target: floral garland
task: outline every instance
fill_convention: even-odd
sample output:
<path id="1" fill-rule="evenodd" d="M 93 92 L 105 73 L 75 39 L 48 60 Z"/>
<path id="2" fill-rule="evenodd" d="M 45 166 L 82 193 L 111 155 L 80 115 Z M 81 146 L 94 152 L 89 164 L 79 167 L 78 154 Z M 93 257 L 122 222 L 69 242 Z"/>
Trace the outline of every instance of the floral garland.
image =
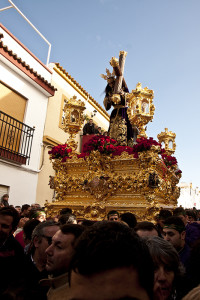
<path id="1" fill-rule="evenodd" d="M 137 143 L 133 147 L 117 145 L 117 141 L 108 136 L 98 135 L 93 137 L 84 145 L 83 149 L 83 153 L 76 156 L 79 158 L 84 158 L 89 155 L 92 151 L 98 151 L 102 154 L 110 155 L 115 156 L 120 156 L 124 151 L 131 155 L 135 158 L 139 157 L 138 153 L 145 151 L 150 150 L 153 145 L 160 147 L 160 153 L 163 161 L 167 168 L 171 168 L 171 166 L 177 165 L 177 159 L 174 157 L 165 153 L 165 149 L 162 148 L 161 144 L 154 140 L 152 137 L 148 138 L 140 137 L 142 138 L 137 139 Z M 52 150 L 48 152 L 51 156 L 52 159 L 62 158 L 62 162 L 64 162 L 72 157 L 70 154 L 73 150 L 66 144 L 62 144 L 64 145 L 59 145 L 52 148 Z M 174 171 L 176 175 L 183 172 L 178 168 Z"/>
<path id="2" fill-rule="evenodd" d="M 133 146 L 133 151 L 136 152 L 140 152 L 150 150 L 152 145 L 159 146 L 161 150 L 161 153 L 164 149 L 161 148 L 161 144 L 154 140 L 152 137 L 148 138 L 140 137 L 142 138 L 140 138 L 135 141 L 138 143 Z"/>
<path id="3" fill-rule="evenodd" d="M 71 157 L 69 154 L 72 152 L 72 148 L 68 148 L 68 145 L 66 144 L 59 144 L 59 145 L 52 148 L 52 150 L 48 151 L 48 154 L 50 154 L 52 159 L 55 159 L 62 158 L 62 162 L 65 162 L 67 158 L 68 159 L 72 158 Z"/>

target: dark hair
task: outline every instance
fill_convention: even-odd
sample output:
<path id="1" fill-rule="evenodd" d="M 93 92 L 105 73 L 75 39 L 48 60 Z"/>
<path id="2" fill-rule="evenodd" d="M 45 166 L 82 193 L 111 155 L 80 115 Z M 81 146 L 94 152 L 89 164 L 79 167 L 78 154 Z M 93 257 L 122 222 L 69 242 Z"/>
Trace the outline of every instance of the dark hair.
<path id="1" fill-rule="evenodd" d="M 186 215 L 193 218 L 195 222 L 196 220 L 197 222 L 197 217 L 195 211 L 193 210 L 186 210 Z"/>
<path id="2" fill-rule="evenodd" d="M 40 221 L 36 219 L 32 219 L 30 220 L 29 220 L 25 223 L 23 228 L 25 239 L 27 239 L 31 241 L 32 233 L 35 227 L 39 224 L 40 224 Z"/>
<path id="3" fill-rule="evenodd" d="M 156 230 L 158 232 L 157 228 L 152 222 L 146 221 L 141 221 L 143 222 L 138 222 L 134 229 L 136 233 L 138 230 L 151 231 Z"/>
<path id="4" fill-rule="evenodd" d="M 64 215 L 70 213 L 68 214 L 72 214 L 72 209 L 70 208 L 66 208 L 68 207 L 61 209 L 60 211 L 60 215 Z"/>
<path id="5" fill-rule="evenodd" d="M 158 215 L 158 219 L 161 220 L 159 219 L 164 220 L 165 220 L 170 217 L 172 216 L 172 212 L 166 209 L 161 209 Z"/>
<path id="6" fill-rule="evenodd" d="M 183 271 L 182 266 L 180 262 L 179 256 L 172 244 L 165 240 L 161 238 L 156 236 L 157 237 L 152 237 L 146 240 L 145 240 L 150 252 L 154 265 L 154 267 L 159 266 L 157 265 L 162 264 L 166 265 L 174 272 L 175 276 L 180 276 L 182 271 Z"/>
<path id="7" fill-rule="evenodd" d="M 116 268 L 125 267 L 132 267 L 137 270 L 140 284 L 147 292 L 152 300 L 154 273 L 153 264 L 147 247 L 143 241 L 134 233 L 132 229 L 118 222 L 101 221 L 96 223 L 92 226 L 85 229 L 85 230 L 77 240 L 75 246 L 75 251 L 71 263 L 70 269 L 79 274 L 87 276 L 104 271 Z"/>
<path id="8" fill-rule="evenodd" d="M 124 213 L 120 215 L 121 220 L 125 222 L 130 226 L 128 227 L 134 228 L 137 224 L 137 220 L 134 214 L 129 212 L 125 213 Z"/>
<path id="9" fill-rule="evenodd" d="M 42 237 L 44 233 L 44 228 L 52 226 L 59 226 L 58 223 L 52 220 L 48 220 L 50 221 L 39 222 L 39 223 L 34 229 L 32 233 L 32 241 L 37 235 L 37 237 L 42 238 Z"/>
<path id="10" fill-rule="evenodd" d="M 117 214 L 119 218 L 119 212 L 115 210 L 110 210 L 112 211 L 109 211 L 107 215 L 107 219 L 109 220 L 109 218 L 112 214 L 113 215 Z"/>
<path id="11" fill-rule="evenodd" d="M 76 216 L 74 214 L 66 213 L 68 214 L 63 214 L 59 216 L 59 221 L 60 225 L 69 224 L 74 222 L 75 220 L 76 222 Z"/>
<path id="12" fill-rule="evenodd" d="M 87 227 L 91 226 L 97 222 L 93 220 L 83 219 L 81 225 L 85 227 Z"/>
<path id="13" fill-rule="evenodd" d="M 35 237 L 37 237 L 39 242 L 41 242 L 42 238 L 43 237 L 45 232 L 44 233 L 44 229 L 47 227 L 54 226 L 60 226 L 55 221 L 51 220 L 48 221 L 40 222 L 39 223 L 37 226 L 36 225 L 32 232 L 31 241 L 30 248 L 29 246 L 28 252 L 29 254 L 33 254 L 35 250 L 34 241 Z M 30 219 L 33 220 L 35 219 Z"/>
<path id="14" fill-rule="evenodd" d="M 76 224 L 66 224 L 62 226 L 61 225 L 60 229 L 63 234 L 72 234 L 76 237 L 74 238 L 78 238 L 84 230 L 85 229 L 82 225 Z"/>
<path id="15" fill-rule="evenodd" d="M 173 216 L 177 216 L 181 215 L 185 216 L 186 214 L 185 209 L 182 207 L 178 207 L 174 209 L 173 212 Z"/>
<path id="16" fill-rule="evenodd" d="M 32 219 L 39 217 L 42 213 L 45 213 L 46 214 L 44 209 L 40 208 L 32 208 L 29 213 L 29 218 Z"/>
<path id="17" fill-rule="evenodd" d="M 6 207 L 4 207 L 0 208 L 0 215 L 9 216 L 13 217 L 12 228 L 14 230 L 15 230 L 19 222 L 20 218 L 19 214 L 15 208 L 10 206 Z"/>
<path id="18" fill-rule="evenodd" d="M 30 206 L 29 204 L 24 204 L 23 206 L 22 204 L 21 212 L 23 212 L 23 211 L 28 209 Z"/>
<path id="19" fill-rule="evenodd" d="M 171 225 L 173 225 L 175 226 L 171 229 L 174 229 L 178 231 L 180 233 L 186 230 L 184 222 L 179 217 L 173 216 L 165 220 L 164 224 L 164 228 L 166 225 L 167 227 Z"/>

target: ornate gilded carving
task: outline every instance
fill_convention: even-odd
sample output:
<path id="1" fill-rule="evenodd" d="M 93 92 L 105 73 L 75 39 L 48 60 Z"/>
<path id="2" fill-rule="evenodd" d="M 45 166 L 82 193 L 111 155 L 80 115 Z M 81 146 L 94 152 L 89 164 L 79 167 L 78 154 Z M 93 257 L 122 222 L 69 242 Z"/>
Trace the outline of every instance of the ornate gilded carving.
<path id="1" fill-rule="evenodd" d="M 159 139 L 159 143 L 163 144 L 164 143 L 166 154 L 171 155 L 175 152 L 176 148 L 175 137 L 176 139 L 176 134 L 171 131 L 168 131 L 168 128 L 165 128 L 165 131 L 160 133 L 160 134 L 157 135 L 158 141 Z"/>
<path id="2" fill-rule="evenodd" d="M 111 120 L 110 127 L 110 136 L 114 139 L 118 141 L 120 145 L 126 145 L 127 135 L 127 128 L 125 120 L 121 116 L 117 116 L 117 117 Z"/>
<path id="3" fill-rule="evenodd" d="M 159 156 L 157 146 L 152 146 L 151 150 L 140 152 L 138 160 L 124 151 L 120 156 L 113 157 L 101 154 L 97 151 L 93 151 L 85 160 L 76 158 L 70 159 L 63 163 L 61 161 L 53 162 L 53 165 L 57 172 L 54 180 L 56 193 L 56 201 L 50 204 L 54 206 L 66 205 L 74 209 L 79 211 L 78 215 L 84 217 L 85 207 L 101 207 L 102 211 L 96 218 L 93 211 L 90 216 L 91 219 L 105 218 L 104 212 L 114 208 L 121 211 L 123 207 L 137 215 L 138 219 L 150 219 L 150 213 L 154 213 L 158 210 L 159 206 L 170 207 L 174 206 L 179 195 L 179 190 L 176 186 L 179 180 L 174 171 L 165 167 L 162 162 Z"/>
<path id="4" fill-rule="evenodd" d="M 81 128 L 84 121 L 84 117 L 83 112 L 85 109 L 85 104 L 81 100 L 77 100 L 77 96 L 74 96 L 68 100 L 65 100 L 64 110 L 65 114 L 64 121 L 64 131 L 66 132 L 70 135 L 66 143 L 72 148 L 72 149 L 74 153 L 77 148 L 77 142 L 74 141 L 76 135 Z"/>
<path id="5" fill-rule="evenodd" d="M 153 103 L 154 92 L 146 87 L 143 90 L 141 83 L 138 83 L 135 90 L 131 90 L 133 91 L 127 95 L 126 99 L 129 107 L 127 111 L 128 116 L 130 121 L 132 125 L 136 125 L 139 130 L 139 137 L 144 136 L 142 137 L 147 137 L 146 133 L 145 132 L 145 125 L 150 121 L 152 121 L 154 113 L 155 107 Z"/>

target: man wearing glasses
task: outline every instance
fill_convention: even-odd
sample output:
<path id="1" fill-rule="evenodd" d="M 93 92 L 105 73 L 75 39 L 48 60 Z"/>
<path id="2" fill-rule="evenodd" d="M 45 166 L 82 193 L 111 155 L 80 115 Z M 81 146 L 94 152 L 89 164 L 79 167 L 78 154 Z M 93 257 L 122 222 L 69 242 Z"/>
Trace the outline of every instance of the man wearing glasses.
<path id="1" fill-rule="evenodd" d="M 26 258 L 26 264 L 25 279 L 27 286 L 31 290 L 38 290 L 38 298 L 46 295 L 47 290 L 48 292 L 48 287 L 42 287 L 39 285 L 39 281 L 44 278 L 48 276 L 47 272 L 45 269 L 46 262 L 47 260 L 47 256 L 45 252 L 47 248 L 51 245 L 53 235 L 59 230 L 59 225 L 53 221 L 46 221 L 38 224 L 33 231 L 31 244 Z"/>

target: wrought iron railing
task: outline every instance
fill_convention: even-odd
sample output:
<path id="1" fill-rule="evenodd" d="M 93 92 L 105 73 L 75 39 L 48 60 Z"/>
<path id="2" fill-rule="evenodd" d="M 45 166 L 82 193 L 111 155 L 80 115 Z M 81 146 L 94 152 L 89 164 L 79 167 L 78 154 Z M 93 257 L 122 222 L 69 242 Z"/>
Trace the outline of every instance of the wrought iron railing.
<path id="1" fill-rule="evenodd" d="M 1 111 L 0 112 L 0 157 L 2 157 L 13 160 L 22 164 L 29 164 L 30 156 L 31 152 L 34 129 Z"/>

